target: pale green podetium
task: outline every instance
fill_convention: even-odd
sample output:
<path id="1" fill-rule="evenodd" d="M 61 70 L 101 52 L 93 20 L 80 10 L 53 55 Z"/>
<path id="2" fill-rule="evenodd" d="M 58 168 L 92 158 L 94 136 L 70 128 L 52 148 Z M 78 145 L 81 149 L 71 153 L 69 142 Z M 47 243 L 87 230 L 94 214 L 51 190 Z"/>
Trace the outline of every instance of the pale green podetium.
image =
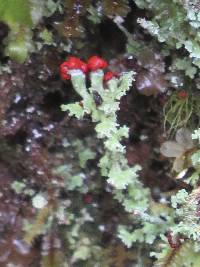
<path id="1" fill-rule="evenodd" d="M 133 80 L 134 72 L 123 73 L 119 79 L 113 78 L 106 83 L 106 88 L 104 88 L 103 78 L 104 74 L 102 70 L 91 72 L 90 77 L 91 85 L 88 89 L 86 86 L 85 75 L 79 70 L 70 70 L 72 84 L 77 93 L 82 97 L 82 105 L 78 102 L 73 104 L 63 105 L 61 107 L 63 111 L 68 111 L 71 116 L 74 116 L 79 119 L 83 118 L 84 114 L 90 114 L 92 121 L 97 124 L 95 128 L 98 138 L 103 140 L 105 153 L 100 160 L 99 165 L 102 175 L 108 177 L 108 181 L 115 189 L 124 189 L 129 185 L 133 185 L 137 180 L 137 184 L 139 183 L 137 179 L 137 172 L 140 168 L 139 166 L 129 167 L 125 155 L 125 148 L 121 143 L 122 139 L 128 137 L 129 130 L 127 126 L 120 126 L 117 120 L 117 116 L 116 114 L 119 109 L 120 100 L 122 96 L 124 96 L 131 86 Z M 96 105 L 93 95 L 97 92 L 103 101 L 100 105 Z"/>
<path id="2" fill-rule="evenodd" d="M 139 165 L 129 166 L 125 155 L 126 151 L 125 147 L 121 143 L 124 138 L 128 138 L 129 134 L 129 130 L 127 126 L 120 126 L 117 119 L 117 112 L 120 108 L 120 100 L 122 96 L 126 95 L 134 79 L 134 72 L 123 73 L 119 78 L 113 78 L 107 82 L 102 81 L 104 74 L 102 70 L 95 71 L 90 73 L 90 88 L 86 87 L 85 75 L 79 70 L 70 71 L 72 84 L 75 90 L 82 98 L 81 105 L 80 102 L 64 105 L 61 107 L 63 111 L 68 111 L 71 116 L 74 116 L 78 119 L 82 119 L 85 114 L 89 114 L 92 120 L 95 124 L 95 130 L 98 138 L 102 140 L 103 144 L 103 154 L 98 164 L 102 176 L 107 177 L 107 181 L 113 188 L 112 192 L 115 199 L 121 203 L 125 210 L 141 221 L 141 228 L 137 230 L 126 229 L 128 228 L 120 224 L 118 231 L 118 236 L 129 248 L 135 241 L 153 243 L 158 233 L 164 233 L 169 225 L 161 220 L 158 216 L 150 211 L 151 196 L 148 188 L 144 188 L 138 177 L 138 172 L 141 168 Z M 97 92 L 101 100 L 101 104 L 95 103 L 94 96 Z M 150 229 L 148 236 L 145 229 Z"/>

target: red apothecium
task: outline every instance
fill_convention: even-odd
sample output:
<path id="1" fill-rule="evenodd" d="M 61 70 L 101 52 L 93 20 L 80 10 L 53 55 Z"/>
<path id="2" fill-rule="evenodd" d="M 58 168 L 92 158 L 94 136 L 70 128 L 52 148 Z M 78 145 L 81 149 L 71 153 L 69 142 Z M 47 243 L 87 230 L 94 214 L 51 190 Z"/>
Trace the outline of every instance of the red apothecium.
<path id="1" fill-rule="evenodd" d="M 63 62 L 60 66 L 60 74 L 62 78 L 62 79 L 66 80 L 70 80 L 71 78 L 70 73 L 69 75 L 69 70 L 78 69 L 82 71 L 83 73 L 87 73 L 88 69 L 87 64 L 78 58 L 76 57 L 70 56 L 67 61 Z"/>
<path id="2" fill-rule="evenodd" d="M 91 204 L 93 200 L 93 198 L 91 194 L 89 193 L 88 193 L 83 196 L 83 200 L 85 204 Z"/>
<path id="3" fill-rule="evenodd" d="M 93 57 L 90 57 L 87 63 L 88 69 L 92 71 L 95 71 L 99 69 L 103 69 L 107 67 L 108 65 L 107 61 L 106 61 L 100 57 L 96 56 L 91 56 Z"/>
<path id="4" fill-rule="evenodd" d="M 180 99 L 184 99 L 188 97 L 188 93 L 184 90 L 182 90 L 177 93 L 177 94 Z"/>
<path id="5" fill-rule="evenodd" d="M 78 58 L 76 57 L 72 56 L 68 58 L 67 63 L 68 67 L 70 70 L 73 69 L 79 69 L 85 73 L 87 73 L 88 69 L 87 64 Z"/>
<path id="6" fill-rule="evenodd" d="M 65 62 L 63 62 L 60 66 L 60 74 L 62 79 L 65 80 L 70 80 L 71 78 L 71 77 L 68 73 L 69 70 L 68 65 L 66 60 Z"/>
<path id="7" fill-rule="evenodd" d="M 117 74 L 111 71 L 106 72 L 104 75 L 104 79 L 103 77 L 104 81 L 108 81 L 114 77 L 117 77 Z"/>

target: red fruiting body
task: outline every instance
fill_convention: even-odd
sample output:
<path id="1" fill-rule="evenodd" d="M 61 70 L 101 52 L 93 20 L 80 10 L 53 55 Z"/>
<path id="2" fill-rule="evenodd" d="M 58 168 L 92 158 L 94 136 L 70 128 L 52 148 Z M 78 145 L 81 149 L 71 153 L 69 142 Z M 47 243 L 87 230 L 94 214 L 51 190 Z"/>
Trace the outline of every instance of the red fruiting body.
<path id="1" fill-rule="evenodd" d="M 70 80 L 71 78 L 71 77 L 68 73 L 68 69 L 69 71 L 67 61 L 63 62 L 60 66 L 60 74 L 62 79 L 65 80 Z"/>
<path id="2" fill-rule="evenodd" d="M 78 69 L 84 72 L 85 73 L 87 73 L 88 69 L 87 64 L 83 62 L 83 61 L 76 57 L 71 56 L 71 58 L 70 56 L 66 62 L 67 62 L 67 65 L 70 70 L 73 69 Z"/>
<path id="3" fill-rule="evenodd" d="M 184 90 L 182 90 L 177 93 L 177 94 L 180 99 L 186 99 L 188 97 L 188 93 Z"/>
<path id="4" fill-rule="evenodd" d="M 111 72 L 113 71 L 108 71 L 108 72 L 104 74 L 104 81 L 108 81 L 114 77 L 117 77 L 116 73 Z"/>
<path id="5" fill-rule="evenodd" d="M 103 59 L 97 56 L 93 56 L 89 58 L 87 65 L 89 69 L 89 70 L 94 71 L 98 70 L 99 69 L 103 69 L 107 67 L 108 65 L 107 61 L 106 61 Z"/>
<path id="6" fill-rule="evenodd" d="M 70 80 L 71 78 L 71 77 L 68 73 L 68 71 L 74 69 L 78 69 L 82 71 L 83 73 L 87 73 L 88 69 L 87 64 L 83 62 L 83 61 L 76 57 L 70 56 L 72 57 L 69 57 L 67 61 L 63 62 L 60 66 L 60 74 L 62 78 L 62 79 L 66 80 Z"/>
<path id="7" fill-rule="evenodd" d="M 88 193 L 83 196 L 83 200 L 85 204 L 91 204 L 93 200 L 93 198 L 91 194 Z"/>

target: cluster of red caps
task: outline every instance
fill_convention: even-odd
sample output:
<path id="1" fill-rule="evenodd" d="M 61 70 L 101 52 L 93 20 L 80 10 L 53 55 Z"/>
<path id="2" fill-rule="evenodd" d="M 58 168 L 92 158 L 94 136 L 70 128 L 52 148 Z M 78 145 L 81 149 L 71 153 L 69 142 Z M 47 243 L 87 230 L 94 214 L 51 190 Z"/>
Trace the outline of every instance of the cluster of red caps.
<path id="1" fill-rule="evenodd" d="M 177 94 L 180 100 L 181 99 L 186 99 L 188 97 L 188 93 L 184 90 L 182 90 L 177 93 Z"/>
<path id="2" fill-rule="evenodd" d="M 72 56 L 70 56 L 67 61 L 63 62 L 60 66 L 60 74 L 63 80 L 70 80 L 71 78 L 70 74 L 69 73 L 70 70 L 80 70 L 85 74 L 86 74 L 91 71 L 97 71 L 97 70 L 106 68 L 108 65 L 107 61 L 102 58 L 97 56 L 93 56 L 88 59 L 87 63 L 76 57 Z M 111 71 L 109 71 L 104 74 L 104 81 L 108 81 L 114 77 L 118 76 L 117 75 Z"/>

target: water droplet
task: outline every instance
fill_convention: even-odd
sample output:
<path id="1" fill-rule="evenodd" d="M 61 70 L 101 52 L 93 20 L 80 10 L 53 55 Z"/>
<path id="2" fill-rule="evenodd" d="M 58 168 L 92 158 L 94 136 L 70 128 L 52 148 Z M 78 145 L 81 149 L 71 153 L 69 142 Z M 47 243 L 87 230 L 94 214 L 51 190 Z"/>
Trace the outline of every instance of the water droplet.
<path id="1" fill-rule="evenodd" d="M 42 137 L 42 135 L 37 129 L 33 129 L 32 132 L 33 134 L 35 139 L 37 139 L 41 137 Z"/>
<path id="2" fill-rule="evenodd" d="M 29 113 L 33 113 L 35 111 L 35 107 L 31 106 L 31 107 L 26 108 L 26 112 Z"/>
<path id="3" fill-rule="evenodd" d="M 18 92 L 15 96 L 14 103 L 18 103 L 21 99 L 21 96 Z"/>
<path id="4" fill-rule="evenodd" d="M 49 131 L 53 129 L 54 127 L 54 125 L 53 124 L 49 124 L 48 126 L 43 127 L 43 129 Z"/>

